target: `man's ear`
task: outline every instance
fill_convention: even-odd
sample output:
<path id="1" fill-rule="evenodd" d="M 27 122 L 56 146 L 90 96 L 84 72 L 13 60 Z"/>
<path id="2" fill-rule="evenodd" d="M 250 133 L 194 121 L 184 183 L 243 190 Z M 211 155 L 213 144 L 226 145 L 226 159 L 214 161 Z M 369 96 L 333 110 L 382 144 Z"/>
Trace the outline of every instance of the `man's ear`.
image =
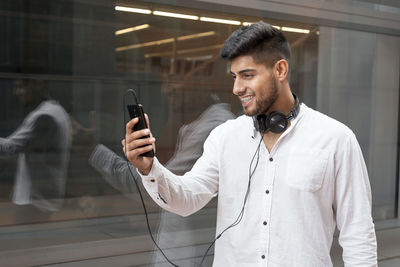
<path id="1" fill-rule="evenodd" d="M 284 59 L 280 59 L 282 60 L 277 61 L 274 67 L 274 71 L 276 76 L 278 80 L 282 82 L 286 79 L 287 79 L 288 74 L 289 70 L 289 66 L 288 62 Z"/>

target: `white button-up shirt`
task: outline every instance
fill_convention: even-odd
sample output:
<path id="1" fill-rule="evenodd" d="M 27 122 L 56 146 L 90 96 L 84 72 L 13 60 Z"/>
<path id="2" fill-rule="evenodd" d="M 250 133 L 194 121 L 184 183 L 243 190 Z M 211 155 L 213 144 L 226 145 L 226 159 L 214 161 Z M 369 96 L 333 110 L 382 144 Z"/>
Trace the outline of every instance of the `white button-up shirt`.
<path id="1" fill-rule="evenodd" d="M 261 142 L 259 161 L 251 181 L 250 189 L 242 220 L 238 225 L 226 231 L 216 242 L 213 266 L 256 266 L 281 267 L 286 266 L 323 267 L 332 266 L 330 250 L 336 225 L 340 231 L 339 241 L 343 249 L 343 259 L 346 266 L 377 266 L 376 238 L 371 213 L 371 194 L 367 171 L 359 145 L 352 131 L 342 124 L 301 104 L 300 112 L 287 129 L 280 137 L 270 152 Z M 213 130 L 204 145 L 204 152 L 191 171 L 182 176 L 176 176 L 166 169 L 155 159 L 150 173 L 142 178 L 144 186 L 155 201 L 164 209 L 186 216 L 198 211 L 212 198 L 218 194 L 217 223 L 217 235 L 234 222 L 242 209 L 249 180 L 250 164 L 260 142 L 261 134 L 255 133 L 252 118 L 244 115 L 236 119 L 228 121 Z M 254 170 L 257 155 L 250 170 Z"/>

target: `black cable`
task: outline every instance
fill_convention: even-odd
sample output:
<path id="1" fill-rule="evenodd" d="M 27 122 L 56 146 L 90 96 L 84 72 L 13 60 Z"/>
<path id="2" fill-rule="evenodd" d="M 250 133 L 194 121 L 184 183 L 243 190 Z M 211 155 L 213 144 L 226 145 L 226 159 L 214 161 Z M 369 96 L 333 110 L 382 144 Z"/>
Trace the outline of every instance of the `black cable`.
<path id="1" fill-rule="evenodd" d="M 139 104 L 138 98 L 135 91 L 132 89 L 128 89 L 124 96 L 123 100 L 124 104 L 123 102 L 124 106 L 124 121 L 125 119 L 125 106 L 126 108 L 125 102 L 125 98 L 128 93 L 131 93 L 134 97 L 136 105 L 137 104 Z"/>
<path id="2" fill-rule="evenodd" d="M 251 181 L 251 179 L 254 174 L 259 162 L 259 158 L 260 146 L 263 139 L 264 133 L 261 136 L 260 142 L 259 142 L 256 150 L 253 156 L 249 166 L 249 176 L 248 185 L 245 196 L 242 208 L 238 216 L 234 222 L 223 230 L 220 234 L 217 235 L 217 236 L 211 244 L 207 249 L 200 263 L 200 266 L 202 266 L 203 262 L 205 259 L 209 251 L 215 243 L 222 235 L 223 233 L 232 228 L 238 225 L 241 221 L 244 215 L 245 205 L 246 205 L 250 189 Z M 257 159 L 256 164 L 253 170 L 251 170 L 252 165 L 254 161 L 254 159 L 257 154 Z"/>
<path id="3" fill-rule="evenodd" d="M 159 246 L 155 240 L 151 231 L 150 225 L 149 222 L 147 210 L 146 208 L 142 194 L 136 179 L 135 179 L 130 167 L 129 161 L 126 158 L 127 165 L 130 173 L 133 178 L 133 179 L 138 190 L 139 194 L 142 204 L 145 214 L 146 222 L 148 231 L 151 238 L 153 242 L 157 248 L 162 254 L 164 257 L 172 266 L 179 267 L 179 266 L 175 264 L 166 256 L 164 252 Z"/>
<path id="4" fill-rule="evenodd" d="M 130 168 L 130 164 L 127 158 L 126 153 L 127 152 L 124 152 L 127 165 L 132 178 L 134 180 L 137 190 L 138 190 L 141 201 L 145 215 L 146 222 L 148 231 L 151 238 L 153 242 L 157 248 L 162 254 L 164 257 L 172 266 L 179 267 L 179 266 L 175 264 L 166 256 L 164 252 L 159 246 L 155 240 L 151 231 L 150 225 L 149 222 L 147 210 L 144 201 L 140 188 Z M 129 92 L 131 92 L 134 96 L 136 103 L 137 104 L 138 104 L 138 100 L 135 91 L 129 88 L 127 93 L 126 92 L 123 98 L 123 106 L 124 122 L 125 124 L 126 116 L 126 112 L 125 108 L 126 108 L 125 102 L 125 98 L 127 94 Z M 126 148 L 126 137 L 125 138 L 125 150 Z M 124 128 L 125 135 L 126 136 L 126 129 Z"/>
<path id="5" fill-rule="evenodd" d="M 213 241 L 207 249 L 200 263 L 201 267 L 209 251 L 218 239 L 228 230 L 238 225 L 241 221 L 244 215 L 245 205 L 246 205 L 250 189 L 251 179 L 255 172 L 259 162 L 259 155 L 261 144 L 264 134 L 262 134 L 260 141 L 250 163 L 249 168 L 249 178 L 248 185 L 245 196 L 242 208 L 238 216 L 234 222 L 223 230 Z M 128 160 L 125 151 L 125 159 L 130 173 L 134 181 L 139 194 L 145 215 L 146 222 L 148 231 L 151 238 L 153 242 L 157 248 L 162 254 L 169 264 L 175 267 L 180 267 L 175 264 L 166 256 L 164 252 L 159 246 L 155 240 L 151 231 L 147 211 L 141 191 L 139 186 L 130 168 L 130 164 Z M 134 97 L 137 105 L 139 103 L 137 96 L 134 90 L 128 89 L 123 98 L 123 103 L 124 125 L 126 118 L 125 102 L 125 98 L 128 92 L 132 93 Z M 252 171 L 252 165 L 257 154 L 256 163 Z M 125 140 L 125 149 L 126 147 L 126 137 Z M 126 134 L 125 128 L 124 128 L 125 136 Z"/>

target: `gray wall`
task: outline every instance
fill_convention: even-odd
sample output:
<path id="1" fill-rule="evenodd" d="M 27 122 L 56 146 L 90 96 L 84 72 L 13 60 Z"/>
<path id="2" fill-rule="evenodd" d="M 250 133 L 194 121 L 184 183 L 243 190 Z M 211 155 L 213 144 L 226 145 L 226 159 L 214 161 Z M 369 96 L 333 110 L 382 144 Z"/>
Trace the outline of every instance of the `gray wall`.
<path id="1" fill-rule="evenodd" d="M 400 37 L 326 27 L 320 27 L 320 33 L 317 96 L 317 109 L 333 117 L 349 126 L 355 133 L 361 146 L 369 172 L 373 196 L 373 211 L 375 219 L 387 219 L 395 217 L 396 187 L 396 173 L 398 130 L 399 90 Z"/>

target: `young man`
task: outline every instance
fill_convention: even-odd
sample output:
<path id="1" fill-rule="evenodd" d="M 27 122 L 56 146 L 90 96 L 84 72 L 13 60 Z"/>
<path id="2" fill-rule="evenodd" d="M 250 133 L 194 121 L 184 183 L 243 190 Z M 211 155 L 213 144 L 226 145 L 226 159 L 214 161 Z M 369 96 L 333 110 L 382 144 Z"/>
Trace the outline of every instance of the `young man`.
<path id="1" fill-rule="evenodd" d="M 214 266 L 332 266 L 330 250 L 336 225 L 340 231 L 339 241 L 342 247 L 345 266 L 377 266 L 376 238 L 371 213 L 371 194 L 367 172 L 359 145 L 352 131 L 344 125 L 299 103 L 291 92 L 288 80 L 290 53 L 289 45 L 282 32 L 262 22 L 239 28 L 226 40 L 220 55 L 231 61 L 231 71 L 234 81 L 233 92 L 241 101 L 245 115 L 220 125 L 212 131 L 205 143 L 203 155 L 189 172 L 182 176 L 175 175 L 164 168 L 157 159 L 143 157 L 139 155 L 156 147 L 154 138 L 139 139 L 150 133 L 149 129 L 132 132 L 133 125 L 137 123 L 137 118 L 126 124 L 126 146 L 124 150 L 131 163 L 141 171 L 143 183 L 150 195 L 159 205 L 167 210 L 186 216 L 198 211 L 212 198 L 218 194 L 217 235 L 233 224 L 239 217 L 239 223 L 225 231 L 217 241 L 215 247 Z"/>

